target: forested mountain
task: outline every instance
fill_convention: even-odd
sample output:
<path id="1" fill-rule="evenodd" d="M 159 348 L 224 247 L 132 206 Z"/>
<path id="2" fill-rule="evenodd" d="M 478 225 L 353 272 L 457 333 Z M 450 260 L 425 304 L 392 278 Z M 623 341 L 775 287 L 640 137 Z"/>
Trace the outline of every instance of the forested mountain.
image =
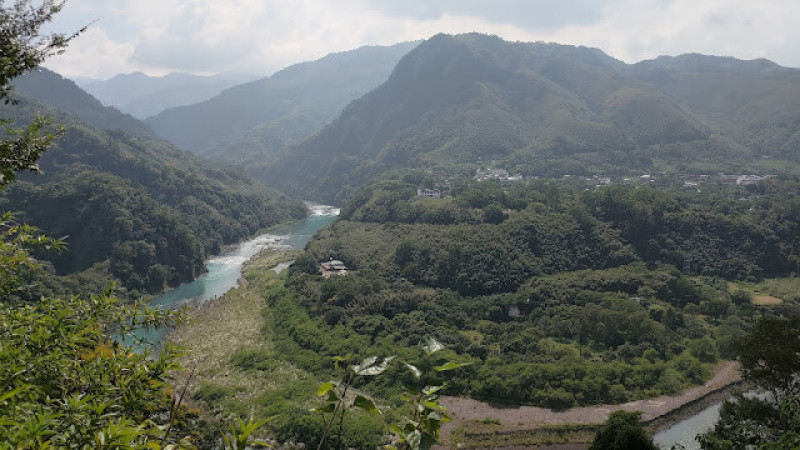
<path id="1" fill-rule="evenodd" d="M 17 93 L 36 99 L 46 104 L 72 113 L 82 122 L 92 127 L 103 130 L 119 129 L 134 134 L 144 134 L 156 137 L 149 127 L 133 117 L 114 108 L 107 107 L 95 98 L 89 95 L 73 82 L 47 69 L 41 68 L 21 76 L 14 80 L 15 89 Z"/>
<path id="2" fill-rule="evenodd" d="M 213 159 L 239 163 L 258 161 L 271 154 L 314 133 L 339 113 L 347 103 L 384 82 L 399 59 L 417 43 L 402 43 L 389 47 L 364 47 L 350 51 L 332 54 L 318 60 L 294 65 L 280 71 L 269 77 L 232 88 L 209 100 L 195 105 L 170 109 L 146 120 L 161 136 L 181 147 Z"/>
<path id="3" fill-rule="evenodd" d="M 676 57 L 661 57 L 655 60 L 642 62 L 632 67 L 637 78 L 654 86 L 689 110 L 714 132 L 724 135 L 741 146 L 743 151 L 761 158 L 796 161 L 800 159 L 800 70 L 782 67 L 765 59 L 749 61 L 693 54 Z"/>
<path id="4" fill-rule="evenodd" d="M 19 96 L 17 105 L 3 107 L 2 116 L 12 118 L 17 125 L 25 125 L 37 114 L 48 115 L 65 128 L 64 134 L 39 162 L 45 174 L 24 176 L 3 194 L 2 209 L 18 211 L 21 220 L 42 229 L 48 236 L 67 236 L 68 251 L 60 254 L 43 256 L 51 260 L 57 273 L 66 274 L 93 268 L 116 277 L 131 291 L 159 293 L 167 285 L 174 285 L 191 280 L 202 272 L 204 258 L 220 251 L 222 245 L 236 242 L 260 229 L 291 218 L 301 218 L 306 214 L 304 206 L 232 169 L 214 168 L 168 143 L 144 134 L 132 134 L 122 130 L 100 130 L 81 122 L 79 112 L 91 110 L 108 117 L 121 116 L 115 109 L 103 107 L 93 98 L 62 78 L 49 74 L 47 90 L 57 96 L 62 92 L 73 93 L 70 113 L 54 109 L 28 97 Z"/>
<path id="5" fill-rule="evenodd" d="M 79 86 L 105 104 L 113 106 L 140 119 L 155 115 L 166 109 L 205 101 L 230 87 L 250 81 L 256 77 L 229 75 L 203 76 L 181 73 L 172 73 L 162 77 L 152 77 L 139 72 L 127 74 L 121 74 L 107 80 L 80 80 L 76 81 Z"/>
<path id="6" fill-rule="evenodd" d="M 566 174 L 616 173 L 656 170 L 753 170 L 752 162 L 771 157 L 800 161 L 793 125 L 800 119 L 800 77 L 799 70 L 781 68 L 763 61 L 749 62 L 691 55 L 627 65 L 595 49 L 542 43 L 511 43 L 492 36 L 470 34 L 456 36 L 438 35 L 419 45 L 401 60 L 386 83 L 351 104 L 332 123 L 316 135 L 284 152 L 276 161 L 267 161 L 263 179 L 274 186 L 326 201 L 341 201 L 356 187 L 377 174 L 398 167 L 425 167 L 452 173 L 471 174 L 478 168 L 493 165 L 524 175 L 559 176 Z"/>

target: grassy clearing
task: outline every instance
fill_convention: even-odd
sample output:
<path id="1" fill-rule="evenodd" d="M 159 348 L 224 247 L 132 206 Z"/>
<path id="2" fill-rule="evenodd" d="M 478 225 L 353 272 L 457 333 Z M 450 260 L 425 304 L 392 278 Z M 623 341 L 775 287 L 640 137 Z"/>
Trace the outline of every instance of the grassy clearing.
<path id="1" fill-rule="evenodd" d="M 758 283 L 748 283 L 742 282 L 730 284 L 731 289 L 743 289 L 751 293 L 754 298 L 754 304 L 761 305 L 775 305 L 784 302 L 795 304 L 800 303 L 800 277 L 787 277 L 768 279 Z"/>

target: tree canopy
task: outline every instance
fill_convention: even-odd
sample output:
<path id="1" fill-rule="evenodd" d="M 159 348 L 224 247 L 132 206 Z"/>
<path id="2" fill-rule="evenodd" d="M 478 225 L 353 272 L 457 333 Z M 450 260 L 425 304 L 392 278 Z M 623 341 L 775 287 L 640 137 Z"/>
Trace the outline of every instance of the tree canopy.
<path id="1" fill-rule="evenodd" d="M 753 386 L 753 390 L 736 396 L 724 403 L 720 413 L 720 420 L 712 431 L 698 437 L 704 449 L 747 448 L 762 448 L 773 449 L 796 448 L 800 445 L 800 317 L 794 316 L 787 318 L 765 318 L 759 321 L 752 331 L 737 342 L 737 356 L 742 365 L 742 378 Z"/>

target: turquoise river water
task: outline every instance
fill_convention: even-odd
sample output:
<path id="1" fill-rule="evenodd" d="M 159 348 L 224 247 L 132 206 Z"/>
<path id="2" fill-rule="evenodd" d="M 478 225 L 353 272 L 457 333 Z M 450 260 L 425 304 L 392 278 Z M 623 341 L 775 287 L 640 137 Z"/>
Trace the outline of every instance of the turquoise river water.
<path id="1" fill-rule="evenodd" d="M 322 205 L 308 205 L 310 212 L 307 218 L 287 226 L 278 228 L 237 245 L 234 249 L 206 261 L 207 272 L 192 282 L 180 286 L 151 301 L 149 306 L 172 308 L 185 304 L 199 304 L 223 295 L 229 290 L 237 286 L 244 263 L 264 248 L 302 249 L 318 230 L 331 223 L 339 213 L 339 208 Z M 135 333 L 135 336 L 157 345 L 162 341 L 168 330 L 163 328 L 148 330 L 141 330 Z M 126 339 L 126 344 L 131 344 L 133 340 Z"/>

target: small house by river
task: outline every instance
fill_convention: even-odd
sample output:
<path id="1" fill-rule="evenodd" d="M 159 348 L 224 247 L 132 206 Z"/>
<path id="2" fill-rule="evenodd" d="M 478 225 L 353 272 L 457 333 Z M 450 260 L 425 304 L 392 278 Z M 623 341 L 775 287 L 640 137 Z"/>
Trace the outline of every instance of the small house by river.
<path id="1" fill-rule="evenodd" d="M 330 260 L 319 264 L 323 275 L 327 277 L 331 275 L 345 275 L 347 272 L 347 268 L 343 262 L 339 260 Z"/>

